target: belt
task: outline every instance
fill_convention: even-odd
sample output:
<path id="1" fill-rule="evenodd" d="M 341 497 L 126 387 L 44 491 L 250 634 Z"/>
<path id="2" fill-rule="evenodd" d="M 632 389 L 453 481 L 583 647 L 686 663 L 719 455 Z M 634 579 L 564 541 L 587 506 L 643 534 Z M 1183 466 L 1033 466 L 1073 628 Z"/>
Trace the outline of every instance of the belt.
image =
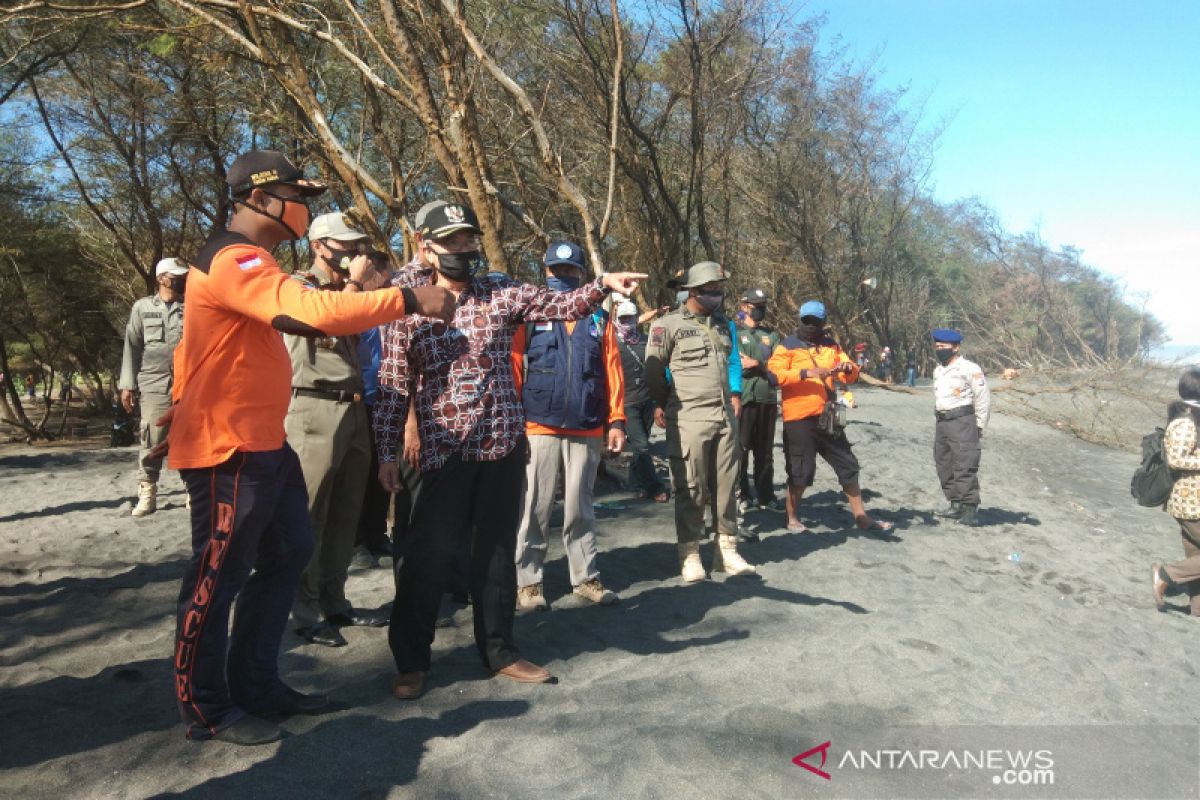
<path id="1" fill-rule="evenodd" d="M 303 387 L 292 387 L 292 396 L 305 396 L 338 402 L 362 402 L 362 395 L 360 392 L 354 392 L 339 390 L 332 390 Z"/>
<path id="2" fill-rule="evenodd" d="M 965 405 L 942 411 L 935 411 L 936 419 L 940 421 L 950 420 L 970 415 L 974 415 L 975 411 L 973 405 Z"/>

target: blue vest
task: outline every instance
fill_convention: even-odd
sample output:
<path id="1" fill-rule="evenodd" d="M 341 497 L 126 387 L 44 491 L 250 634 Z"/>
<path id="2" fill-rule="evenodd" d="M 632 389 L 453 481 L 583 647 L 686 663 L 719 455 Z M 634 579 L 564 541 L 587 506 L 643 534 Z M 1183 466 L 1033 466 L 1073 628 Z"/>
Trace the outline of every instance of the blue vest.
<path id="1" fill-rule="evenodd" d="M 608 415 L 607 379 L 602 354 L 603 329 L 608 322 L 607 313 L 599 312 L 575 323 L 573 332 L 568 336 L 565 323 L 527 323 L 526 374 L 523 389 L 523 403 L 527 420 L 548 426 L 576 430 L 592 430 L 606 423 Z"/>

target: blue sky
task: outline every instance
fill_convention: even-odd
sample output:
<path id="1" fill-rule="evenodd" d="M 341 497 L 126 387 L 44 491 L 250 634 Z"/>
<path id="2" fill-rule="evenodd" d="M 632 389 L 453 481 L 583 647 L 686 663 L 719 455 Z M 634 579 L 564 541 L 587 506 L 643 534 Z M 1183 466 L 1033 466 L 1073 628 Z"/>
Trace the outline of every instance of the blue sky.
<path id="1" fill-rule="evenodd" d="M 1134 302 L 1144 299 L 1149 310 L 1165 323 L 1176 345 L 1200 345 L 1200 316 L 1195 307 L 1200 288 L 1200 0 L 1121 2 L 1114 0 L 816 0 L 798 8 L 800 16 L 827 15 L 821 43 L 828 49 L 838 36 L 856 61 L 874 60 L 884 86 L 909 85 L 913 99 L 927 98 L 924 116 L 928 122 L 949 118 L 936 153 L 932 177 L 935 196 L 945 201 L 976 195 L 997 211 L 1009 231 L 1039 230 L 1048 244 L 1080 247 L 1083 261 L 1124 281 Z"/>

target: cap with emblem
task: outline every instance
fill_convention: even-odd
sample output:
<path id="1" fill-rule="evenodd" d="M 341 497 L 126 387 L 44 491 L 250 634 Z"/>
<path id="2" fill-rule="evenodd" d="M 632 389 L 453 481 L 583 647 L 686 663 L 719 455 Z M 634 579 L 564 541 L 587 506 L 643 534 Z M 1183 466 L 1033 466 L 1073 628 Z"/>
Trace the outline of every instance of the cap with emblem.
<path id="1" fill-rule="evenodd" d="M 545 267 L 551 267 L 557 265 L 565 265 L 574 266 L 582 270 L 586 270 L 584 255 L 582 249 L 572 242 L 559 241 L 551 244 L 546 253 L 543 260 Z"/>
<path id="2" fill-rule="evenodd" d="M 164 274 L 173 275 L 184 275 L 188 274 L 188 265 L 178 258 L 164 258 L 157 263 L 155 270 L 156 277 Z"/>
<path id="3" fill-rule="evenodd" d="M 331 239 L 339 241 L 355 241 L 369 238 L 367 234 L 356 228 L 350 218 L 342 212 L 332 212 L 317 216 L 313 220 L 308 231 L 308 238 L 312 241 L 327 239 Z"/>
<path id="4" fill-rule="evenodd" d="M 273 185 L 287 185 L 295 187 L 305 196 L 316 196 L 326 191 L 326 187 L 320 183 L 304 179 L 302 171 L 297 167 L 281 152 L 270 150 L 253 150 L 239 156 L 230 166 L 226 174 L 226 182 L 235 197 L 246 194 L 253 189 Z"/>
<path id="5" fill-rule="evenodd" d="M 932 330 L 932 339 L 936 342 L 951 344 L 958 344 L 962 341 L 963 337 L 961 333 L 955 330 L 946 328 L 940 328 Z"/>
<path id="6" fill-rule="evenodd" d="M 685 288 L 694 288 L 712 282 L 726 280 L 726 276 L 722 267 L 719 263 L 710 261 L 702 261 L 690 267 L 683 276 L 681 286 Z"/>
<path id="7" fill-rule="evenodd" d="M 742 302 L 754 305 L 765 305 L 768 301 L 768 295 L 760 288 L 750 288 L 745 291 L 742 296 Z"/>
<path id="8" fill-rule="evenodd" d="M 802 304 L 799 310 L 799 316 L 802 320 L 805 317 L 812 317 L 824 320 L 827 316 L 826 307 L 821 301 L 811 300 Z"/>
<path id="9" fill-rule="evenodd" d="M 469 230 L 477 234 L 482 233 L 477 217 L 471 208 L 464 205 L 442 201 L 434 201 L 423 206 L 418 211 L 415 218 L 415 230 L 425 239 L 440 239 L 461 230 Z"/>

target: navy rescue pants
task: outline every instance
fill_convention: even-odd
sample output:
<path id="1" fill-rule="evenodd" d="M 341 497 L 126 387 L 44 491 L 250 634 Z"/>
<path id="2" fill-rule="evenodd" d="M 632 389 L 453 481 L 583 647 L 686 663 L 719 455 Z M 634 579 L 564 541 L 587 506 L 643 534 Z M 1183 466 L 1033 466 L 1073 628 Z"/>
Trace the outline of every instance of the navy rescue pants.
<path id="1" fill-rule="evenodd" d="M 286 443 L 280 450 L 237 454 L 216 467 L 180 471 L 191 500 L 193 554 L 185 572 L 179 597 L 174 662 L 177 701 L 190 739 L 206 739 L 250 713 L 276 705 L 286 688 L 278 674 L 278 650 L 300 578 L 314 550 L 305 484 L 297 456 Z M 232 633 L 227 635 L 230 610 L 236 598 Z"/>

